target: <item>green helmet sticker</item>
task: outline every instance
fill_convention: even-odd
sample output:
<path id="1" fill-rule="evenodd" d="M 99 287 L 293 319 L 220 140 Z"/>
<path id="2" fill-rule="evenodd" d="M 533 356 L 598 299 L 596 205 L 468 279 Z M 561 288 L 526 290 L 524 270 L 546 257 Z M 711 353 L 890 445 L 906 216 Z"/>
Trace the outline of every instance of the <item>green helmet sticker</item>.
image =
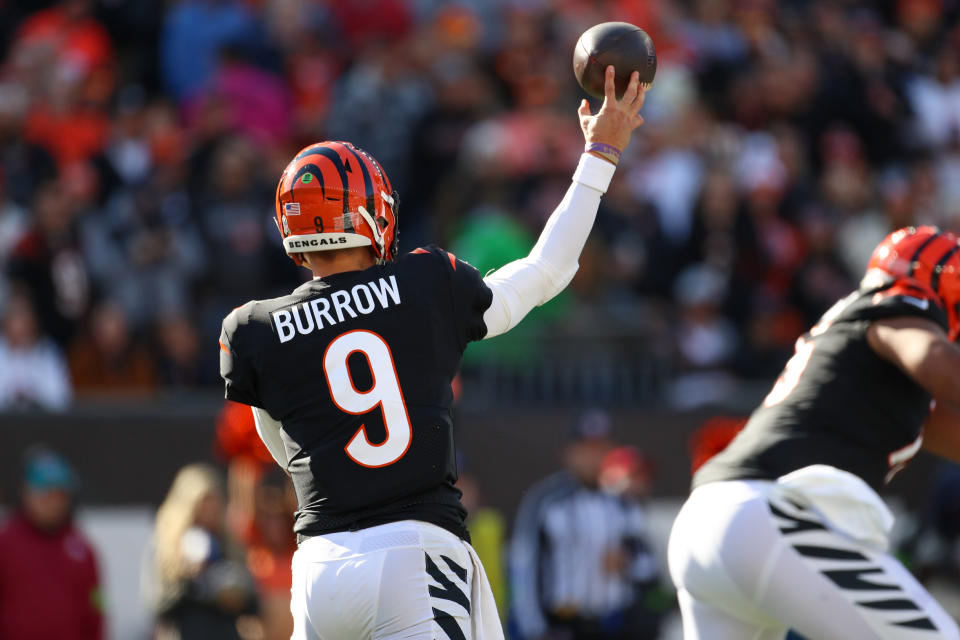
<path id="1" fill-rule="evenodd" d="M 301 179 L 302 183 L 306 184 L 311 182 L 312 181 L 314 176 L 310 173 L 309 172 L 304 174 L 303 175 Z"/>

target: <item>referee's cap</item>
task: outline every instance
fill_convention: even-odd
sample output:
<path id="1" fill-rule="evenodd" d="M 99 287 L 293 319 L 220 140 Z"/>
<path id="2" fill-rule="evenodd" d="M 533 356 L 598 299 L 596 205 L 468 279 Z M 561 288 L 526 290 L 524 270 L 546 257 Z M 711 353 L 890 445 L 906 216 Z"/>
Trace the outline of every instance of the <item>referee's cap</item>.
<path id="1" fill-rule="evenodd" d="M 611 437 L 612 427 L 612 421 L 609 412 L 603 409 L 597 408 L 592 408 L 582 412 L 577 418 L 571 426 L 570 439 L 576 441 L 591 439 L 605 439 Z"/>

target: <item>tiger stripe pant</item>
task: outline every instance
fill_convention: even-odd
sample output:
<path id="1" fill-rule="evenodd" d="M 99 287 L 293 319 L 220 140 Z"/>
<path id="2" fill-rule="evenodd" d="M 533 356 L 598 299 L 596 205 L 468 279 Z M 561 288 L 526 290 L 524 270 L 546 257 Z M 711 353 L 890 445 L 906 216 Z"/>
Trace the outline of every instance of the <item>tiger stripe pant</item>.
<path id="1" fill-rule="evenodd" d="M 770 481 L 736 480 L 706 484 L 694 490 L 676 518 L 669 543 L 669 570 L 678 589 L 685 640 L 782 640 L 790 628 L 810 640 L 909 640 L 960 639 L 957 624 L 893 555 L 870 548 L 834 530 L 817 513 L 787 498 Z"/>
<path id="2" fill-rule="evenodd" d="M 293 640 L 504 640 L 489 583 L 470 545 L 444 529 L 424 522 L 400 521 L 355 531 L 339 532 L 307 539 L 300 544 L 292 563 L 293 578 L 291 608 L 294 620 Z"/>

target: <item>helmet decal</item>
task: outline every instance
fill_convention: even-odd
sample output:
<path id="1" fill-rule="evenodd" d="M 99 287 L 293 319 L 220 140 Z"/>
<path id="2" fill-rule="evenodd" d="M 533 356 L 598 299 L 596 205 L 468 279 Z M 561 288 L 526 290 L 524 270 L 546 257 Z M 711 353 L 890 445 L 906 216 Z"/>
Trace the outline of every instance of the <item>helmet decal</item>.
<path id="1" fill-rule="evenodd" d="M 371 155 L 347 142 L 328 141 L 312 145 L 300 151 L 283 172 L 276 193 L 276 213 L 287 253 L 299 264 L 301 252 L 368 246 L 380 262 L 394 259 L 398 250 L 397 218 L 398 198 L 381 166 Z"/>
<path id="2" fill-rule="evenodd" d="M 343 158 L 335 151 L 327 147 L 319 147 L 315 148 L 310 148 L 297 156 L 297 159 L 314 155 L 320 155 L 328 159 L 332 162 L 338 173 L 340 178 L 341 188 L 344 192 L 348 190 L 348 180 L 347 173 Z M 349 207 L 348 198 L 344 197 L 342 200 L 344 219 L 343 217 L 343 227 L 345 231 L 353 231 L 352 221 L 348 219 Z M 297 175 L 305 175 L 309 172 L 311 167 L 315 167 L 318 174 L 322 175 L 319 168 L 315 165 L 309 164 L 298 171 Z M 320 179 L 322 192 L 323 190 L 322 179 Z"/>

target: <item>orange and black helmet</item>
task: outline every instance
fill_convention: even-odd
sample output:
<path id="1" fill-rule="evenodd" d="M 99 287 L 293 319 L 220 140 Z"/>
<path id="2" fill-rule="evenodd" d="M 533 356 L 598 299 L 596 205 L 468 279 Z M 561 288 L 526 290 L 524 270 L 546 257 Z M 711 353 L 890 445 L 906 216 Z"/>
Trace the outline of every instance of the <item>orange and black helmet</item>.
<path id="1" fill-rule="evenodd" d="M 912 287 L 931 295 L 941 303 L 948 316 L 950 340 L 956 340 L 960 332 L 960 239 L 955 233 L 943 231 L 931 226 L 904 227 L 888 235 L 874 250 L 867 268 L 869 274 L 871 270 L 878 269 L 900 279 L 907 279 Z"/>
<path id="2" fill-rule="evenodd" d="M 275 201 L 277 226 L 282 236 L 285 250 L 297 264 L 303 264 L 299 254 L 307 252 L 369 246 L 379 261 L 392 261 L 398 253 L 398 235 L 397 220 L 398 198 L 381 166 L 371 155 L 347 142 L 329 141 L 311 145 L 301 150 L 288 165 L 280 178 Z"/>

